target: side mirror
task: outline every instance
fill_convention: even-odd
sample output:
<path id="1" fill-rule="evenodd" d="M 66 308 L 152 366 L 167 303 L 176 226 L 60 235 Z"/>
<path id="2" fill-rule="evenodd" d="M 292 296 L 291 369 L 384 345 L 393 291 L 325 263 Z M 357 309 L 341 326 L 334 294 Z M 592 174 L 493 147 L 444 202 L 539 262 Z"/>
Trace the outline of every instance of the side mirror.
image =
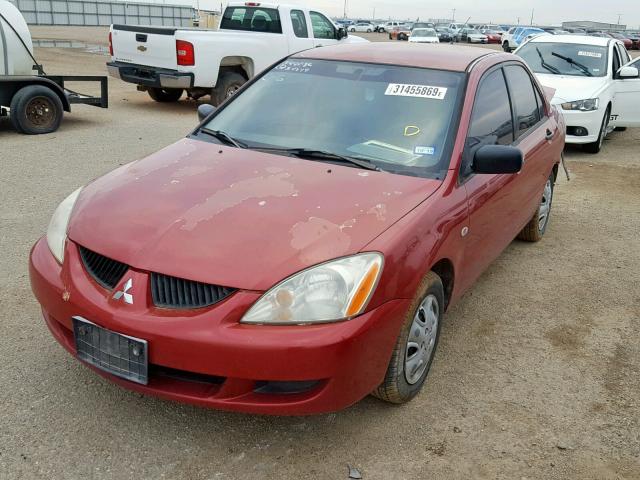
<path id="1" fill-rule="evenodd" d="M 198 106 L 197 113 L 199 121 L 201 122 L 205 119 L 217 109 L 213 106 L 209 104 L 202 104 Z"/>
<path id="2" fill-rule="evenodd" d="M 348 35 L 348 31 L 346 27 L 339 27 L 337 30 L 336 36 L 337 40 L 340 40 L 347 37 Z"/>
<path id="3" fill-rule="evenodd" d="M 625 78 L 638 78 L 640 74 L 638 68 L 631 66 L 623 66 L 618 72 L 618 78 L 624 79 Z"/>
<path id="4" fill-rule="evenodd" d="M 475 153 L 473 163 L 473 171 L 480 174 L 510 174 L 519 172 L 523 164 L 523 155 L 520 149 L 515 147 L 499 145 L 486 145 L 479 148 Z"/>

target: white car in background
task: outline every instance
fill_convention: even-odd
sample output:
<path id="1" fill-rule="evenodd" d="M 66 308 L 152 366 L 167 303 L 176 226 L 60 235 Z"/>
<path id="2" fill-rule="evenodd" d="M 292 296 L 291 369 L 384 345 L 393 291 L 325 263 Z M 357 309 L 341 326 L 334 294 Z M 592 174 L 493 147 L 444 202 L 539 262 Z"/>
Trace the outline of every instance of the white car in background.
<path id="1" fill-rule="evenodd" d="M 438 34 L 434 28 L 416 28 L 412 30 L 408 40 L 411 43 L 440 43 L 439 40 Z"/>
<path id="2" fill-rule="evenodd" d="M 587 152 L 597 153 L 601 150 L 604 138 L 615 128 L 640 127 L 640 79 L 637 60 L 633 63 L 623 43 L 617 39 L 572 35 L 543 35 L 533 38 L 519 47 L 514 53 L 522 57 L 534 72 L 543 86 L 556 90 L 551 103 L 558 106 L 567 124 L 566 143 L 582 144 Z"/>
<path id="3" fill-rule="evenodd" d="M 347 27 L 350 32 L 365 32 L 370 33 L 374 31 L 376 27 L 372 24 L 367 22 L 358 22 L 358 23 L 350 25 Z"/>

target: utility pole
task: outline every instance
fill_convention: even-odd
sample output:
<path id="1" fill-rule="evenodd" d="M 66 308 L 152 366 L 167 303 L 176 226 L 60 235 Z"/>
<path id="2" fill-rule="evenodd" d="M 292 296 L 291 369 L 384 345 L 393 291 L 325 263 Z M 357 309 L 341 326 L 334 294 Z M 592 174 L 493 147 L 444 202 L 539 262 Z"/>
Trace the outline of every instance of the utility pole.
<path id="1" fill-rule="evenodd" d="M 372 20 L 375 20 L 376 16 L 375 17 L 376 8 L 374 5 L 373 10 L 373 15 Z"/>
<path id="2" fill-rule="evenodd" d="M 620 25 L 621 17 L 622 14 L 618 14 L 618 19 L 617 24 Z"/>
<path id="3" fill-rule="evenodd" d="M 343 17 L 344 18 L 346 19 L 347 5 L 347 0 L 344 0 L 344 4 Z"/>
<path id="4" fill-rule="evenodd" d="M 455 16 L 456 10 L 454 7 L 452 10 L 452 22 L 455 22 Z"/>
<path id="5" fill-rule="evenodd" d="M 533 25 L 534 13 L 535 9 L 532 9 L 530 24 L 531 26 Z"/>

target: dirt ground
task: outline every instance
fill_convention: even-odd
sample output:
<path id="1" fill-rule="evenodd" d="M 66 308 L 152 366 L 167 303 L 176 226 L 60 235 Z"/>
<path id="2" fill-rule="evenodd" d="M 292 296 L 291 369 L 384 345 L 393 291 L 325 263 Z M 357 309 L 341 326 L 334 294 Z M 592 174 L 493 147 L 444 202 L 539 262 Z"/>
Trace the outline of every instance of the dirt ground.
<path id="1" fill-rule="evenodd" d="M 34 138 L 14 133 L 7 118 L 0 119 L 0 304 L 0 479 L 254 479 L 347 479 L 349 465 L 359 468 L 364 479 L 640 479 L 640 343 L 637 338 L 640 315 L 640 128 L 612 134 L 599 155 L 589 155 L 570 147 L 566 157 L 574 179 L 568 183 L 562 174 L 557 185 L 551 223 L 543 241 L 535 245 L 515 241 L 481 278 L 474 288 L 447 314 L 435 362 L 423 392 L 406 406 L 390 406 L 370 397 L 337 414 L 298 418 L 279 418 L 226 413 L 186 406 L 132 393 L 107 382 L 70 357 L 51 337 L 29 288 L 27 263 L 30 246 L 44 233 L 56 204 L 75 188 L 121 164 L 140 158 L 184 136 L 196 123 L 195 105 L 186 100 L 174 105 L 156 104 L 129 84 L 111 80 L 109 110 L 79 106 L 65 119 L 59 132 Z M 80 50 L 41 48 L 36 53 L 51 73 L 104 74 L 106 57 Z M 104 43 L 105 29 L 45 29 L 36 35 Z"/>

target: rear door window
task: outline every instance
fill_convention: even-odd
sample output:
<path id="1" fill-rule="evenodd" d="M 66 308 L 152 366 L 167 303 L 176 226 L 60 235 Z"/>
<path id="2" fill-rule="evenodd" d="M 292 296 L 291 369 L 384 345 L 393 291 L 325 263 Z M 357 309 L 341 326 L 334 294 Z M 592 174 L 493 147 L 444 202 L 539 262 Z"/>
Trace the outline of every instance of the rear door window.
<path id="1" fill-rule="evenodd" d="M 514 103 L 516 116 L 516 126 L 517 132 L 516 137 L 523 135 L 540 121 L 539 109 L 530 75 L 524 68 L 518 65 L 509 65 L 504 68 L 512 99 Z"/>
<path id="2" fill-rule="evenodd" d="M 236 6 L 238 7 L 228 7 L 225 11 L 220 26 L 221 29 L 273 33 L 282 33 L 282 28 L 279 14 L 277 9 L 254 7 Z"/>
<path id="3" fill-rule="evenodd" d="M 485 145 L 508 145 L 514 142 L 512 111 L 510 100 L 502 69 L 499 68 L 489 73 L 483 78 L 476 94 L 473 110 L 466 141 L 461 173 L 461 179 L 469 176 L 472 172 L 472 161 L 476 150 Z"/>
<path id="4" fill-rule="evenodd" d="M 296 37 L 301 38 L 308 38 L 308 30 L 305 16 L 303 11 L 299 10 L 291 10 L 291 18 L 293 30 Z"/>

